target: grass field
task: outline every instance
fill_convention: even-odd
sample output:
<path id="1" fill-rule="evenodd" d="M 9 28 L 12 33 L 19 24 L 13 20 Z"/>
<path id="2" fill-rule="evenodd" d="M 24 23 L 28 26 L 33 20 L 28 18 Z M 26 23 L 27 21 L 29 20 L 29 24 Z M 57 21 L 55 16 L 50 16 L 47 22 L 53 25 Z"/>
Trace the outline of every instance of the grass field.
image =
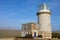
<path id="1" fill-rule="evenodd" d="M 20 30 L 0 30 L 0 38 L 8 38 L 19 37 L 21 36 Z M 54 31 L 54 33 L 59 33 L 60 35 L 60 31 Z"/>
<path id="2" fill-rule="evenodd" d="M 9 38 L 16 37 L 20 37 L 21 33 L 20 35 L 20 30 L 0 30 L 0 38 Z"/>

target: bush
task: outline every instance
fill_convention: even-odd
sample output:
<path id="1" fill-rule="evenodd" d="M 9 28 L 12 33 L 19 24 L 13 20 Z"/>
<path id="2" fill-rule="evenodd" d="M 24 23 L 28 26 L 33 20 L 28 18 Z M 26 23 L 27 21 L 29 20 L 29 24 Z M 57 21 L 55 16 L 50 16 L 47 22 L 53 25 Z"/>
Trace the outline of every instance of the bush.
<path id="1" fill-rule="evenodd" d="M 31 38 L 32 36 L 32 34 L 28 34 L 24 37 Z"/>
<path id="2" fill-rule="evenodd" d="M 39 35 L 37 36 L 42 38 L 42 35 Z"/>
<path id="3" fill-rule="evenodd" d="M 52 38 L 60 38 L 60 34 L 58 33 L 52 33 Z"/>

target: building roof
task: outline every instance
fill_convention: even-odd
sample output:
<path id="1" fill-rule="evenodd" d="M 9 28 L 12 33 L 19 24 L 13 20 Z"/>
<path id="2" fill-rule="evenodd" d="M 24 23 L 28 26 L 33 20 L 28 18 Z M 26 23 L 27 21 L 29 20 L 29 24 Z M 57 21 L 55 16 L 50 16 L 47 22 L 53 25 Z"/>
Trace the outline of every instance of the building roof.
<path id="1" fill-rule="evenodd" d="M 27 24 L 37 24 L 33 22 L 28 22 L 30 23 L 24 23 Z"/>

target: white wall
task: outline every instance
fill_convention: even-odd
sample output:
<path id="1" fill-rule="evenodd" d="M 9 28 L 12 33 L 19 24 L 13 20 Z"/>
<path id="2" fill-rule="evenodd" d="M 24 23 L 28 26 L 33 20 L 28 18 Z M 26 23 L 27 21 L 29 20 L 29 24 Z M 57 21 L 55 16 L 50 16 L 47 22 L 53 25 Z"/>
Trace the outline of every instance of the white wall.
<path id="1" fill-rule="evenodd" d="M 51 27 L 50 20 L 50 14 L 46 13 L 45 14 L 43 13 L 41 14 L 40 14 L 38 18 L 39 20 L 38 21 L 40 25 L 40 31 L 51 31 Z"/>

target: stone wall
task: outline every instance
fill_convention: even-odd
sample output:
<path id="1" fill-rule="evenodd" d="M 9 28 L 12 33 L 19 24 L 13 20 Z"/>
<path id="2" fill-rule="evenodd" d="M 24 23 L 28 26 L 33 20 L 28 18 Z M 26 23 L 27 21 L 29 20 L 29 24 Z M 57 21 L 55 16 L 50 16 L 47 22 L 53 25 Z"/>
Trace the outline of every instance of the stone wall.
<path id="1" fill-rule="evenodd" d="M 59 39 L 57 38 L 53 38 L 53 40 L 60 40 L 60 37 Z"/>

